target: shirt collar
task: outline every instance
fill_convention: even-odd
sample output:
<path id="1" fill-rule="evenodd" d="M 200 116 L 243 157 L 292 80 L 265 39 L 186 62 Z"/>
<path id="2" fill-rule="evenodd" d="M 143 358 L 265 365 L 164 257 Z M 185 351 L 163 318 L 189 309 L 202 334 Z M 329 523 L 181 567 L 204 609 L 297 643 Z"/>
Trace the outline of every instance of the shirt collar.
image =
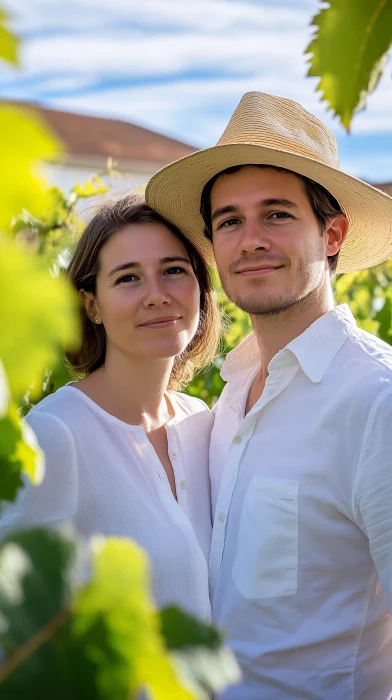
<path id="1" fill-rule="evenodd" d="M 338 352 L 348 337 L 356 326 L 356 322 L 347 304 L 343 304 L 336 307 L 318 319 L 300 335 L 295 338 L 283 349 L 274 356 L 269 365 L 269 371 L 279 369 L 288 364 L 292 364 L 292 359 L 294 355 L 303 371 L 313 383 L 319 383 Z M 221 375 L 224 381 L 237 380 L 242 383 L 244 379 L 244 375 L 248 375 L 260 362 L 260 356 L 256 338 L 253 331 L 233 350 L 228 354 L 222 366 Z"/>

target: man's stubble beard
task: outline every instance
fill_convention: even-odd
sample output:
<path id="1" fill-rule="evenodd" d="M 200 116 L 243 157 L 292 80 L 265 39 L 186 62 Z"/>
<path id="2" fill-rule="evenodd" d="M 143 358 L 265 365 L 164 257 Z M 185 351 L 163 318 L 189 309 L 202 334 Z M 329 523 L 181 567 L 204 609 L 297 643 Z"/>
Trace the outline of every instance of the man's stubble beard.
<path id="1" fill-rule="evenodd" d="M 224 290 L 227 295 L 232 302 L 243 311 L 253 316 L 263 317 L 274 316 L 283 313 L 301 303 L 311 295 L 317 285 L 313 286 L 309 284 L 311 280 L 310 267 L 310 259 L 303 259 L 299 261 L 296 276 L 302 278 L 302 284 L 295 290 L 288 286 L 282 291 L 278 298 L 277 294 L 271 298 L 263 298 L 263 291 L 258 279 L 255 280 L 255 285 L 258 289 L 258 293 L 248 295 L 243 297 L 230 291 L 225 278 L 221 275 L 221 283 Z"/>

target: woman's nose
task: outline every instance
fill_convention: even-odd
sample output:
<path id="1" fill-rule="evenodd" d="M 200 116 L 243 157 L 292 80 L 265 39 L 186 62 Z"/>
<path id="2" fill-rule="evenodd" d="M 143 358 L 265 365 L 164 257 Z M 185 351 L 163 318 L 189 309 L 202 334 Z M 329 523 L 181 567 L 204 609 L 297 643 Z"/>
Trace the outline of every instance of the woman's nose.
<path id="1" fill-rule="evenodd" d="M 171 299 L 166 288 L 165 287 L 164 282 L 160 279 L 152 279 L 147 282 L 146 288 L 146 292 L 144 298 L 144 306 L 148 307 L 151 306 L 158 306 L 170 303 Z"/>

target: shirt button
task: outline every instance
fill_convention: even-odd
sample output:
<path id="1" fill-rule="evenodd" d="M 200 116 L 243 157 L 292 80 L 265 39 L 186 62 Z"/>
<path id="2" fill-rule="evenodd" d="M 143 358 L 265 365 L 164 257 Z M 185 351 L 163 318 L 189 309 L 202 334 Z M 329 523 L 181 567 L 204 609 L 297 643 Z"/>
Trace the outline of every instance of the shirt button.
<path id="1" fill-rule="evenodd" d="M 180 483 L 180 485 L 181 489 L 185 490 L 186 488 L 186 481 L 184 480 L 183 479 Z"/>
<path id="2" fill-rule="evenodd" d="M 242 442 L 242 437 L 238 435 L 234 437 L 234 443 L 239 444 Z"/>
<path id="3" fill-rule="evenodd" d="M 170 457 L 173 459 L 177 458 L 178 454 L 176 451 L 172 451 L 171 453 L 170 451 Z"/>
<path id="4" fill-rule="evenodd" d="M 225 513 L 221 512 L 220 514 L 219 512 L 218 518 L 219 522 L 223 523 L 225 520 Z"/>

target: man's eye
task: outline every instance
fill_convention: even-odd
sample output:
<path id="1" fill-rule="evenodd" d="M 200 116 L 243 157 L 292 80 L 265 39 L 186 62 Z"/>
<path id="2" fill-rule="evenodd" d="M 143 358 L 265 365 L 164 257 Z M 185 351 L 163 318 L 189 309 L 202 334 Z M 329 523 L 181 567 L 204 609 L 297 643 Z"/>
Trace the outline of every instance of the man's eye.
<path id="1" fill-rule="evenodd" d="M 231 218 L 222 222 L 218 225 L 218 229 L 225 228 L 235 225 L 239 222 L 239 219 L 235 218 Z"/>
<path id="2" fill-rule="evenodd" d="M 286 212 L 276 212 L 272 214 L 270 218 L 272 218 L 276 217 L 276 219 L 283 219 L 292 218 L 292 215 Z"/>
<path id="3" fill-rule="evenodd" d="M 136 276 L 132 274 L 127 274 L 122 276 L 116 281 L 116 285 L 119 284 L 124 283 L 131 282 L 136 279 Z"/>

